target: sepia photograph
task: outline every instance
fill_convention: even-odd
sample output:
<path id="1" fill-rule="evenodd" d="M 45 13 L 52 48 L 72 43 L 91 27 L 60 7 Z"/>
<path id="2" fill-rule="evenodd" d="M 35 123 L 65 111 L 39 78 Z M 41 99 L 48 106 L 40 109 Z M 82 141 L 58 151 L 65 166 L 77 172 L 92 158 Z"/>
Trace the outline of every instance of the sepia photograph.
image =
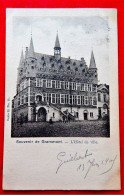
<path id="1" fill-rule="evenodd" d="M 14 76 L 14 90 L 12 103 L 11 126 L 11 137 L 110 137 L 110 129 L 109 116 L 110 112 L 109 93 L 109 56 L 108 52 L 109 48 L 109 33 L 110 29 L 107 17 L 96 16 L 72 17 L 57 17 L 53 16 L 41 17 L 30 17 L 26 16 L 19 17 L 13 17 L 13 48 L 14 56 L 13 61 L 16 73 Z"/>

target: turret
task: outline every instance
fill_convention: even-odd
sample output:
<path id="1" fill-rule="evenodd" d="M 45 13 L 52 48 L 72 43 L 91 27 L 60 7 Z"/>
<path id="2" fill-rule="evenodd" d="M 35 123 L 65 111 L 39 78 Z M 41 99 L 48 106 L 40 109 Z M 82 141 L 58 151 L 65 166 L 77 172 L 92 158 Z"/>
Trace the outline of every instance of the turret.
<path id="1" fill-rule="evenodd" d="M 30 44 L 28 52 L 28 57 L 34 57 L 34 49 L 32 35 L 31 37 Z"/>
<path id="2" fill-rule="evenodd" d="M 91 53 L 91 56 L 89 68 L 89 72 L 91 76 L 93 83 L 97 84 L 98 82 L 97 69 L 94 55 L 93 50 Z"/>
<path id="3" fill-rule="evenodd" d="M 23 63 L 24 59 L 24 56 L 23 51 L 22 49 L 21 56 L 19 64 L 19 67 L 21 67 Z"/>
<path id="4" fill-rule="evenodd" d="M 54 50 L 54 54 L 55 58 L 57 61 L 61 59 L 61 49 L 59 40 L 58 35 L 57 33 L 55 44 Z"/>
<path id="5" fill-rule="evenodd" d="M 28 56 L 28 47 L 26 47 L 25 54 L 25 60 Z"/>

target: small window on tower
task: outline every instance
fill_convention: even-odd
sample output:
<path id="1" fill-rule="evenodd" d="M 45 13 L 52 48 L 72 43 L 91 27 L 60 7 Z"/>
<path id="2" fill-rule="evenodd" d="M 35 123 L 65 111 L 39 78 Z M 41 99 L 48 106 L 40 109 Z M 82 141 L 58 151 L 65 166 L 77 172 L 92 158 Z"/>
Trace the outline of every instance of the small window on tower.
<path id="1" fill-rule="evenodd" d="M 51 64 L 51 68 L 54 68 L 54 64 Z"/>

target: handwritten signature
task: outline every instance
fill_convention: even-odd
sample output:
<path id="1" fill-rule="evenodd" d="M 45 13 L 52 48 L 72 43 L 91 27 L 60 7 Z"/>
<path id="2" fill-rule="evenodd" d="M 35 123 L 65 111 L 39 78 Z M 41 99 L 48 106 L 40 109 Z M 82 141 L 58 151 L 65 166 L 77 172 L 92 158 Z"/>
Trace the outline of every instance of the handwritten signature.
<path id="1" fill-rule="evenodd" d="M 96 160 L 96 159 L 92 152 L 89 152 L 88 148 L 84 153 L 83 155 L 78 154 L 78 152 L 77 152 L 73 154 L 69 154 L 65 152 L 61 152 L 57 154 L 57 159 L 59 162 L 59 164 L 57 168 L 56 173 L 57 174 L 64 165 L 69 164 L 72 162 L 73 162 L 77 163 L 77 167 L 76 171 L 78 172 L 79 171 L 84 172 L 84 179 L 86 179 L 88 175 L 93 169 L 97 169 L 97 170 L 99 174 L 97 175 L 103 175 L 107 173 L 112 170 L 112 169 L 117 158 L 117 155 L 116 155 L 112 158 L 109 157 L 101 160 Z"/>

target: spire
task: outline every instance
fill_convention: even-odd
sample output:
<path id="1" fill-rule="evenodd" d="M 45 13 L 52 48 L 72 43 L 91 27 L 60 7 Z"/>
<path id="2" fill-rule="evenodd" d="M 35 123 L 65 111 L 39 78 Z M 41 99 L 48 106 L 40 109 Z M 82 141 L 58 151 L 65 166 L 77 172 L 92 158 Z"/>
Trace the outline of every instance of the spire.
<path id="1" fill-rule="evenodd" d="M 90 62 L 90 64 L 89 68 L 96 68 L 95 58 L 94 57 L 93 50 L 92 50 Z"/>
<path id="2" fill-rule="evenodd" d="M 21 66 L 24 59 L 23 49 L 22 49 L 20 61 L 19 65 Z"/>
<path id="3" fill-rule="evenodd" d="M 59 40 L 58 33 L 57 34 L 55 44 L 55 48 L 60 48 L 60 44 Z"/>
<path id="4" fill-rule="evenodd" d="M 33 57 L 34 55 L 34 48 L 33 43 L 32 34 L 31 37 L 29 49 L 28 55 L 29 57 Z"/>

